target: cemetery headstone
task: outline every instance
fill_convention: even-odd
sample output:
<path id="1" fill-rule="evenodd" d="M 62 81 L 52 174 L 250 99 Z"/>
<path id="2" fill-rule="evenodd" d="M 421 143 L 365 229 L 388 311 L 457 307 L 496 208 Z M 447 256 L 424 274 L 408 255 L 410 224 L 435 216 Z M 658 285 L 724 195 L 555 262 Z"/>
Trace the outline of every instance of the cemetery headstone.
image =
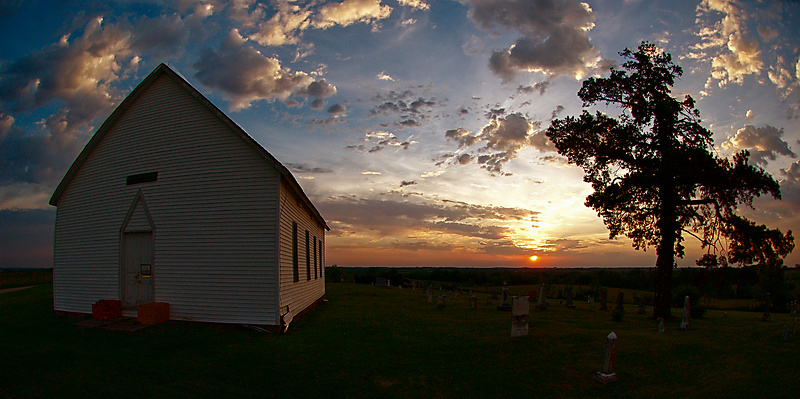
<path id="1" fill-rule="evenodd" d="M 594 298 L 593 296 L 589 296 L 587 302 L 590 308 L 593 308 L 594 306 Z"/>
<path id="2" fill-rule="evenodd" d="M 600 299 L 601 303 L 599 309 L 599 310 L 603 311 L 607 311 L 608 310 L 607 303 L 607 291 L 605 288 L 601 290 L 600 295 Z"/>
<path id="3" fill-rule="evenodd" d="M 565 290 L 567 299 L 566 306 L 571 308 L 575 308 L 575 305 L 573 299 L 572 288 L 571 286 L 567 286 Z"/>
<path id="4" fill-rule="evenodd" d="M 475 294 L 473 294 L 470 298 L 470 303 L 471 309 L 477 309 L 477 298 Z"/>
<path id="5" fill-rule="evenodd" d="M 440 308 L 445 308 L 445 295 L 440 295 L 437 299 L 437 308 L 442 309 Z"/>
<path id="6" fill-rule="evenodd" d="M 546 288 L 544 282 L 540 287 L 539 291 L 539 295 L 537 304 L 536 309 L 539 310 L 545 310 L 547 305 L 546 292 Z"/>
<path id="7" fill-rule="evenodd" d="M 684 307 L 682 319 L 680 326 L 681 331 L 682 330 L 686 330 L 689 328 L 690 312 L 690 297 L 687 295 L 685 298 L 684 303 Z"/>
<path id="8" fill-rule="evenodd" d="M 770 293 L 767 293 L 766 298 L 765 309 L 762 317 L 762 321 L 767 322 L 769 322 L 771 319 L 770 315 L 771 299 Z"/>
<path id="9" fill-rule="evenodd" d="M 510 303 L 509 302 L 508 290 L 506 286 L 504 286 L 502 292 L 502 299 L 501 303 L 497 308 L 497 310 L 506 311 L 510 311 L 512 307 Z"/>
<path id="10" fill-rule="evenodd" d="M 427 293 L 427 297 L 428 303 L 433 303 L 432 289 L 428 288 Z"/>
<path id="11" fill-rule="evenodd" d="M 658 331 L 659 333 L 663 333 L 665 330 L 665 326 L 664 319 L 663 317 L 659 317 L 658 320 Z"/>
<path id="12" fill-rule="evenodd" d="M 617 347 L 617 335 L 612 331 L 607 337 L 603 366 L 603 370 L 597 373 L 597 378 L 601 383 L 606 384 L 617 380 L 617 375 L 614 370 Z"/>
<path id="13" fill-rule="evenodd" d="M 529 296 L 519 296 L 517 297 L 513 297 L 512 312 L 512 325 L 511 336 L 513 337 L 528 336 Z"/>

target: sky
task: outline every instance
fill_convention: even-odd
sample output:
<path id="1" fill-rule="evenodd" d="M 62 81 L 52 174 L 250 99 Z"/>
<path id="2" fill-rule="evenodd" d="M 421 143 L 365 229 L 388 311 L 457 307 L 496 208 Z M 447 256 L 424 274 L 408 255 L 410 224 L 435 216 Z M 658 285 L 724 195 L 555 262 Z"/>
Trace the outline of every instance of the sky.
<path id="1" fill-rule="evenodd" d="M 7 0 L 0 5 L 0 267 L 51 267 L 55 208 L 47 203 L 59 181 L 97 128 L 131 90 L 160 63 L 167 63 L 235 121 L 290 170 L 331 227 L 326 239 L 326 265 L 348 266 L 578 267 L 583 266 L 653 266 L 656 250 L 636 251 L 625 237 L 611 240 L 601 219 L 583 203 L 592 188 L 582 181 L 583 171 L 566 163 L 544 134 L 552 119 L 580 114 L 582 105 L 576 93 L 585 77 L 608 77 L 610 68 L 622 64 L 618 52 L 646 41 L 669 53 L 684 72 L 673 88 L 675 97 L 693 96 L 705 127 L 713 132 L 717 155 L 727 157 L 744 148 L 751 152 L 750 162 L 762 167 L 781 183 L 783 199 L 760 198 L 740 213 L 770 227 L 798 231 L 800 218 L 800 1 L 739 1 L 483 0 L 429 1 L 417 0 L 271 1 L 171 0 L 67 1 Z M 696 239 L 686 235 L 687 256 L 677 264 L 690 267 L 703 252 Z M 800 249 L 786 258 L 788 265 L 800 264 Z"/>

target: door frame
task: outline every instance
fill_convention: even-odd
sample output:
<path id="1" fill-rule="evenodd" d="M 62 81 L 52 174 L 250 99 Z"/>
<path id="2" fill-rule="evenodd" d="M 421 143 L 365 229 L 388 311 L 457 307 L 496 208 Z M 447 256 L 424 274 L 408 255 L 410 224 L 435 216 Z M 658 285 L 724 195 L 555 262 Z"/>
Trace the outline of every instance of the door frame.
<path id="1" fill-rule="evenodd" d="M 155 300 L 155 273 L 157 269 L 155 265 L 155 247 L 156 229 L 150 212 L 141 189 L 139 189 L 134 196 L 119 231 L 119 252 L 118 279 L 118 294 L 121 302 L 125 304 L 126 294 L 125 259 L 126 244 L 125 239 L 125 234 L 136 233 L 150 233 L 153 252 L 152 256 L 153 260 L 151 264 L 151 283 L 153 287 L 153 299 Z M 134 214 L 136 211 L 144 213 L 147 223 L 144 227 L 140 226 L 136 228 L 128 228 Z"/>

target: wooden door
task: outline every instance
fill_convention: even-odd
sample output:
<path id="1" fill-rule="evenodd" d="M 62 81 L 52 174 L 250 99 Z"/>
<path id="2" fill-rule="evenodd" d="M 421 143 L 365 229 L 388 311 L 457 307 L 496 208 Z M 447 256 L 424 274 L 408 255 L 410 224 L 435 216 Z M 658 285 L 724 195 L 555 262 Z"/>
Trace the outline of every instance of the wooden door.
<path id="1" fill-rule="evenodd" d="M 123 277 L 122 281 L 123 287 L 123 307 L 129 309 L 141 304 L 154 302 L 154 244 L 152 232 L 123 233 Z"/>

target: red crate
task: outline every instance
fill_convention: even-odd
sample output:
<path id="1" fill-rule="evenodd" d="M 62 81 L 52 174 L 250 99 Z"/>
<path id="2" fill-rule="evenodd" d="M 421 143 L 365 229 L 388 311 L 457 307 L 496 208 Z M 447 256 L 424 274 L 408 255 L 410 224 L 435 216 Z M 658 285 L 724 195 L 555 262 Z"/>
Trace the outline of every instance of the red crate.
<path id="1" fill-rule="evenodd" d="M 92 305 L 92 314 L 94 319 L 101 320 L 107 320 L 114 319 L 122 317 L 122 310 L 121 301 L 117 300 L 100 300 Z"/>
<path id="2" fill-rule="evenodd" d="M 154 302 L 152 303 L 138 305 L 137 310 L 137 321 L 143 324 L 158 324 L 169 320 L 169 304 L 162 302 Z"/>

